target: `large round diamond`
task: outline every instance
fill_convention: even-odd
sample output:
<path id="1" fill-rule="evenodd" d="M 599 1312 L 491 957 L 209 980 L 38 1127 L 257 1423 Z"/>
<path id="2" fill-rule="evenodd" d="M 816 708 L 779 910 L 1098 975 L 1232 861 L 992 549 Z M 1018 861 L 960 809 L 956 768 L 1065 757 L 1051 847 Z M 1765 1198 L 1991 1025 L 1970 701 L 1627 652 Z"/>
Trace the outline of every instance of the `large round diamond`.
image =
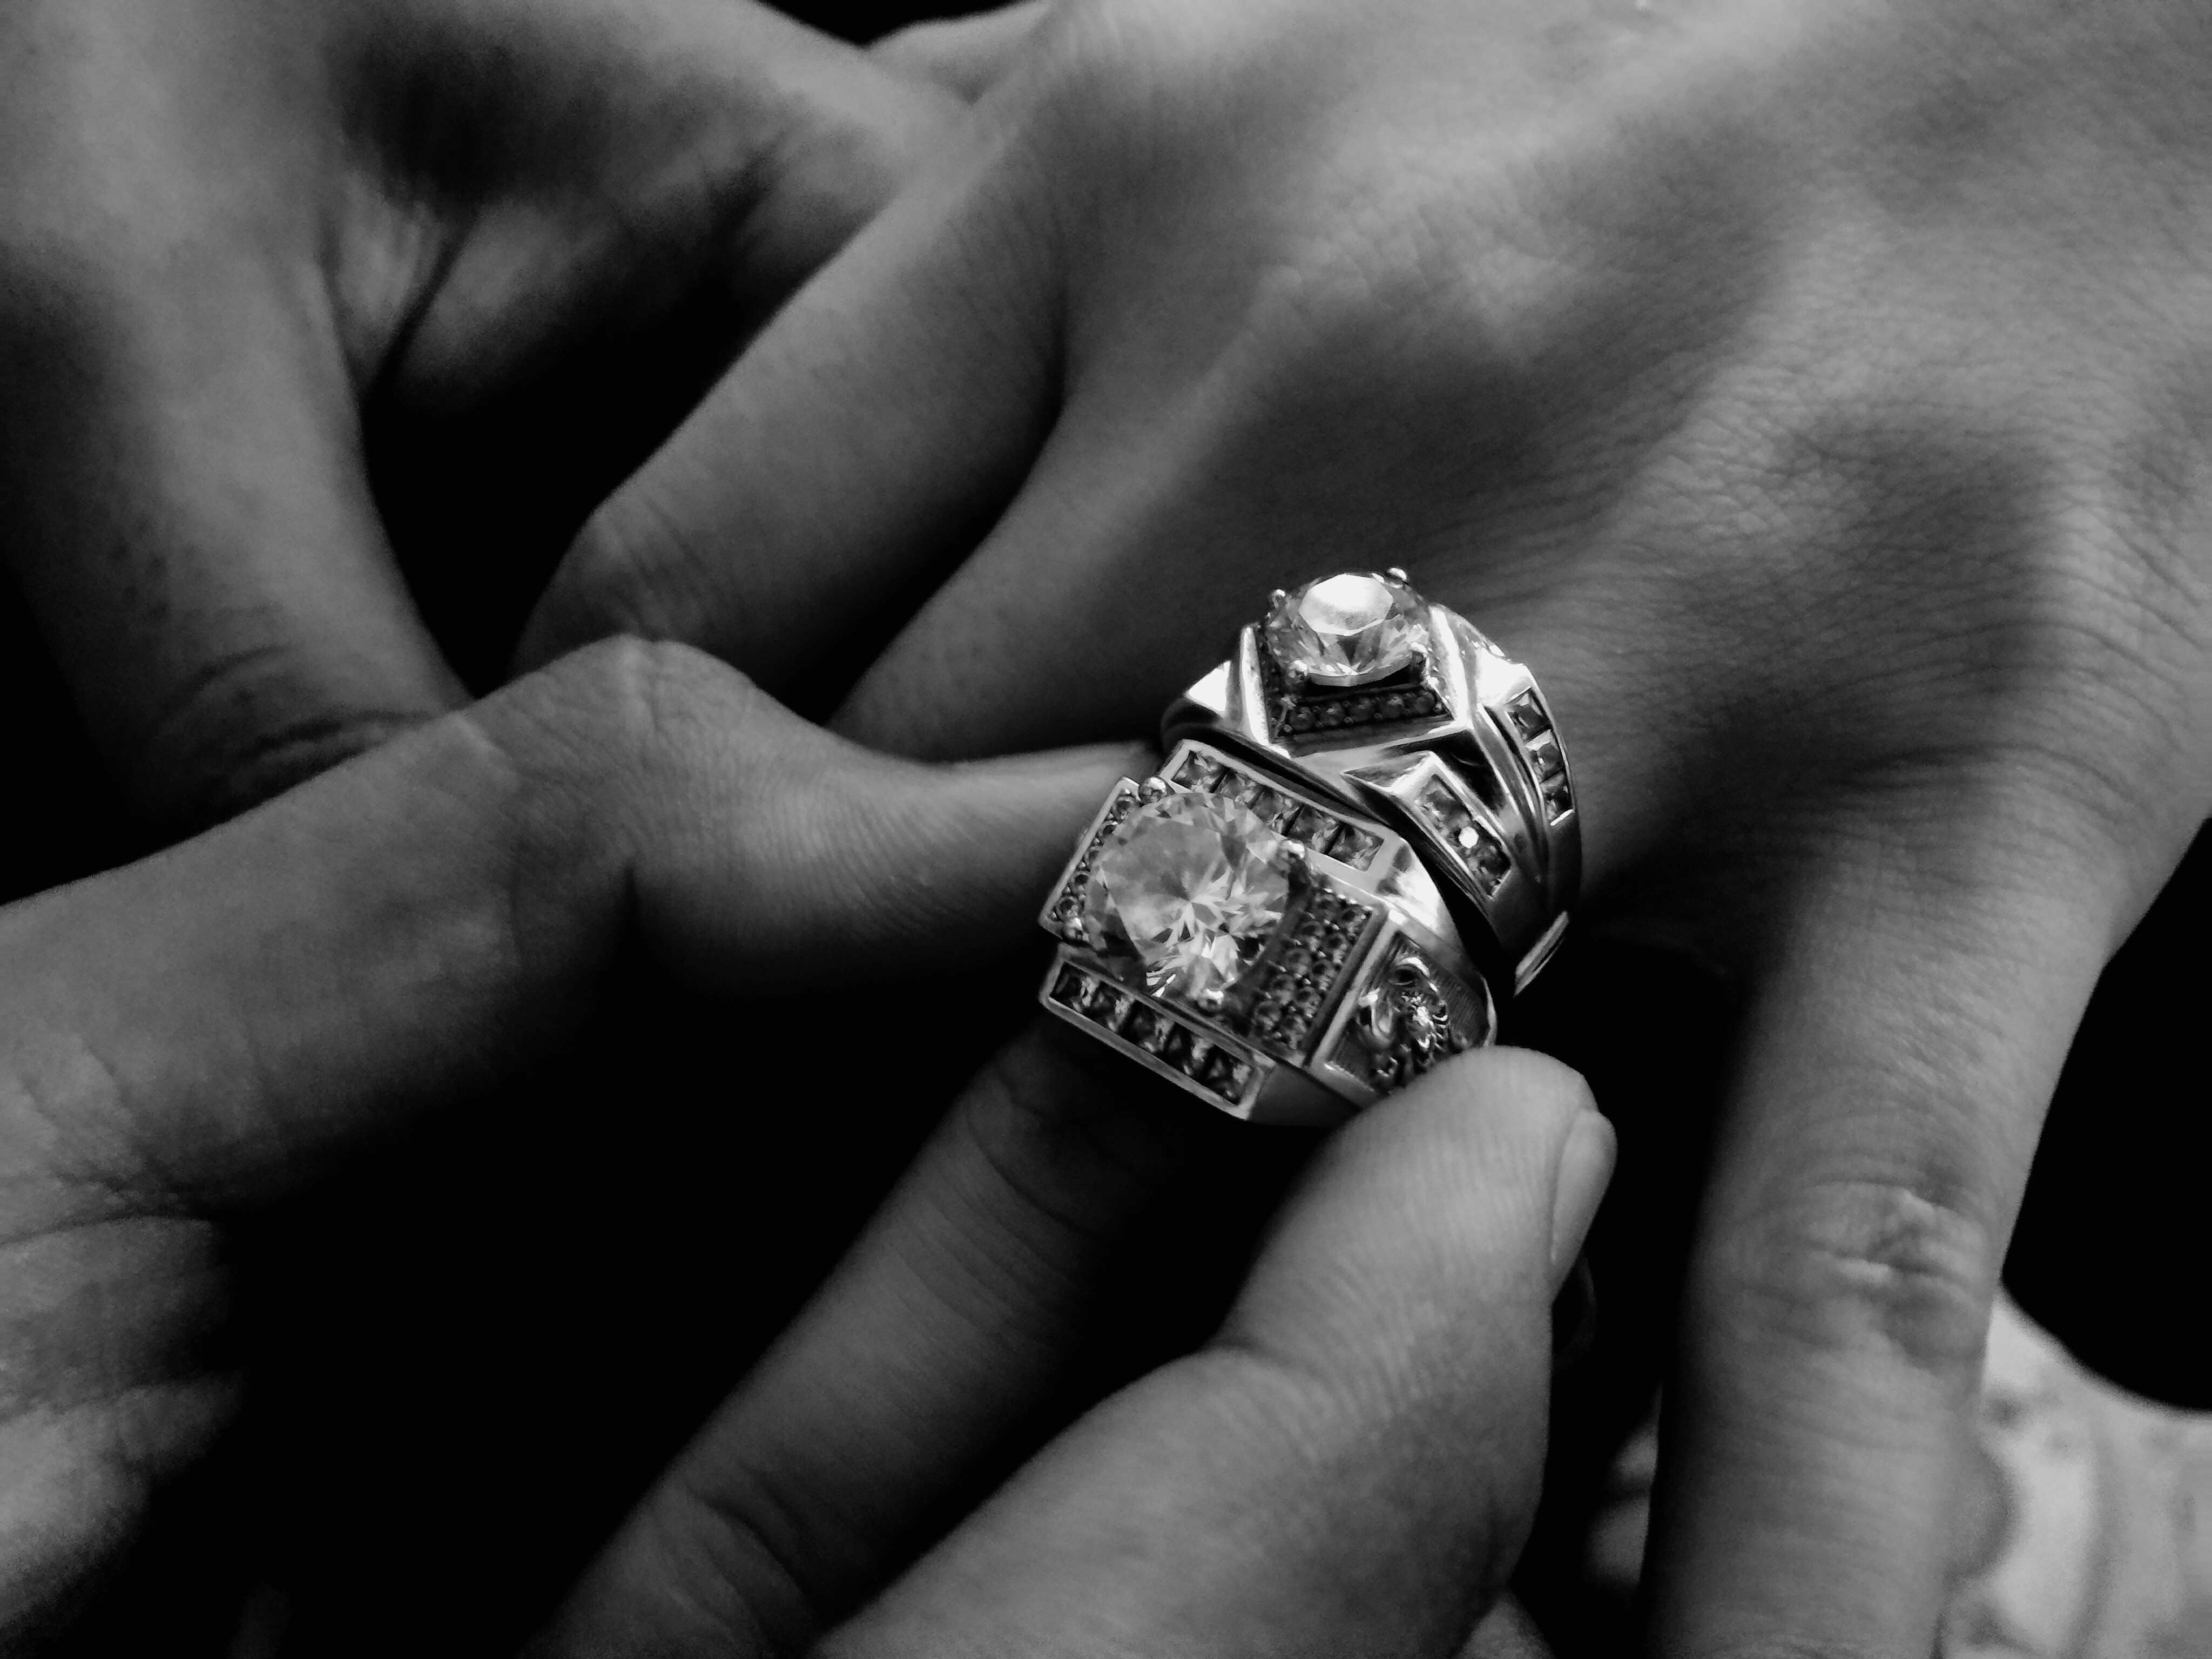
<path id="1" fill-rule="evenodd" d="M 1286 672 L 1327 684 L 1357 685 L 1383 678 L 1412 662 L 1427 644 L 1425 601 L 1407 584 L 1375 573 L 1346 573 L 1316 580 L 1285 595 L 1275 605 L 1266 624 L 1267 643 L 1276 660 Z"/>
<path id="2" fill-rule="evenodd" d="M 1226 797 L 1192 793 L 1171 794 L 1137 809 L 1109 836 L 1094 855 L 1081 918 L 1087 942 L 1102 955 L 1140 968 L 1147 988 L 1195 1000 L 1212 988 L 1225 990 L 1250 966 L 1283 919 L 1291 893 L 1287 842 L 1254 813 Z"/>

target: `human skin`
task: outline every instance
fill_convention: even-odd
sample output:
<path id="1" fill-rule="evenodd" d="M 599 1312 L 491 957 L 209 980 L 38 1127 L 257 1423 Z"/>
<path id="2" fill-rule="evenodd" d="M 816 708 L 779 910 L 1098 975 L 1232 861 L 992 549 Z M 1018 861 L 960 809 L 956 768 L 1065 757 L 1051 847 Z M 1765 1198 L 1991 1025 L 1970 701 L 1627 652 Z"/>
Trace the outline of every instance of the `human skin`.
<path id="1" fill-rule="evenodd" d="M 951 149 L 799 295 L 677 435 L 586 526 L 537 616 L 524 661 L 617 628 L 691 641 L 826 708 L 866 741 L 939 756 L 1142 732 L 1278 586 L 1337 568 L 1402 565 L 1541 675 L 1577 771 L 1587 864 L 1578 928 L 1673 942 L 1733 975 L 1742 1005 L 1680 1322 L 1653 1534 L 1650 1642 L 1662 1654 L 1924 1655 L 1941 1608 L 1945 1547 L 1991 1297 L 2044 1108 L 2092 985 L 2212 809 L 2212 556 L 2208 555 L 2206 317 L 2212 316 L 2212 17 L 2181 2 L 1642 5 L 1112 0 L 1050 11 Z"/>
<path id="2" fill-rule="evenodd" d="M 650 1133 L 636 1117 L 563 1121 L 495 1086 L 573 1047 L 615 981 L 651 980 L 722 1008 L 973 968 L 1029 928 L 1034 894 L 1127 757 L 1098 750 L 948 769 L 875 757 L 802 722 L 698 653 L 627 643 L 590 650 L 167 853 L 0 912 L 0 1644 L 14 1654 L 65 1647 L 79 1613 L 113 1614 L 163 1652 L 235 1650 L 165 1606 L 104 1606 L 117 1566 L 177 1539 L 151 1520 L 225 1439 L 246 1431 L 301 1309 L 246 1297 L 255 1256 L 313 1248 L 296 1223 L 335 1177 L 403 1149 L 434 1161 L 491 1111 L 525 1112 L 506 1133 Z M 1540 1473 L 1553 1297 L 1575 1259 L 1610 1171 L 1613 1137 L 1573 1073 L 1536 1055 L 1495 1051 L 1459 1059 L 1328 1143 L 1279 1206 L 1217 1333 L 1097 1404 L 1068 1396 L 1092 1314 L 1176 1186 L 1203 1171 L 1217 1206 L 1254 1165 L 1249 1129 L 1152 1094 L 1134 1073 L 1088 1068 L 1032 1034 L 1010 1046 L 971 1084 L 833 1277 L 676 1463 L 572 1595 L 535 1653 L 961 1655 L 994 1651 L 1454 1654 L 1501 1589 L 1527 1528 Z M 725 1262 L 714 1312 L 742 1320 L 752 1278 Z M 470 1502 L 465 1471 L 433 1472 L 416 1503 Z M 731 1111 L 826 1109 L 835 1100 L 737 1097 Z M 363 1425 L 322 1413 L 316 1431 L 343 1442 Z"/>
<path id="3" fill-rule="evenodd" d="M 739 0 L 22 0 L 0 11 L 0 545 L 123 794 L 141 820 L 177 832 L 222 817 L 497 682 L 525 602 L 586 511 L 662 437 L 761 319 L 880 204 L 963 106 L 956 95 Z"/>

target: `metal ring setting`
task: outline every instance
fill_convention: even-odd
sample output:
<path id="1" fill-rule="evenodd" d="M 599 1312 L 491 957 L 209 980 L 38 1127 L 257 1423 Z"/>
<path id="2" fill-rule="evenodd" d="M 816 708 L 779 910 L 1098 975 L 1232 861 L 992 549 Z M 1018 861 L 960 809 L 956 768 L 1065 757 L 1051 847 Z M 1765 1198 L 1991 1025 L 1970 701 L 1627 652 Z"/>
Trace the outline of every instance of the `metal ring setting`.
<path id="1" fill-rule="evenodd" d="M 1308 777 L 1340 801 L 1388 823 L 1412 842 L 1450 897 L 1484 975 L 1508 990 L 1523 989 L 1557 950 L 1580 877 L 1580 822 L 1564 747 L 1552 711 L 1533 675 L 1455 611 L 1424 600 L 1398 571 L 1341 574 L 1276 595 L 1267 622 L 1242 629 L 1235 653 L 1172 703 L 1162 722 L 1164 743 L 1198 734 Z"/>
<path id="2" fill-rule="evenodd" d="M 1492 1041 L 1496 1011 L 1488 986 L 1463 945 L 1443 895 L 1403 833 L 1304 776 L 1229 743 L 1194 737 L 1175 744 L 1158 776 L 1120 783 L 1083 838 L 1039 920 L 1060 943 L 1039 998 L 1047 1009 L 1223 1111 L 1255 1122 L 1337 1123 L 1450 1054 Z"/>

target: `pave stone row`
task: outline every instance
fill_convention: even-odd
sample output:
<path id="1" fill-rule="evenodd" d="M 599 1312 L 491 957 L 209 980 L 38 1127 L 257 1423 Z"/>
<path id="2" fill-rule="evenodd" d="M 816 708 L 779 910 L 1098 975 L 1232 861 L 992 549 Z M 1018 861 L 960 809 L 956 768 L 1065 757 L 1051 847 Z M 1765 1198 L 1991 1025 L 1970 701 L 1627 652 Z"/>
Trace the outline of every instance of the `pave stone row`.
<path id="1" fill-rule="evenodd" d="M 1053 1001 L 1177 1070 L 1210 1092 L 1232 1104 L 1240 1103 L 1254 1069 L 1249 1060 L 1188 1024 L 1139 1000 L 1127 988 L 1073 963 L 1061 965 L 1050 994 Z"/>
<path id="2" fill-rule="evenodd" d="M 1371 915 L 1370 908 L 1349 898 L 1316 888 L 1264 985 L 1246 1024 L 1256 1038 L 1289 1052 L 1300 1053 L 1349 953 L 1367 928 Z"/>
<path id="3" fill-rule="evenodd" d="M 1504 844 L 1440 776 L 1431 776 L 1414 800 L 1413 811 L 1437 842 L 1455 851 L 1474 879 L 1479 896 L 1486 900 L 1493 897 L 1512 869 L 1511 856 Z"/>
<path id="4" fill-rule="evenodd" d="M 1291 690 L 1271 653 L 1263 653 L 1261 660 L 1263 694 L 1269 714 L 1272 737 L 1401 723 L 1410 720 L 1431 720 L 1444 710 L 1443 701 L 1435 690 L 1425 685 L 1318 694 L 1310 689 L 1302 694 Z"/>
<path id="5" fill-rule="evenodd" d="M 1505 712 L 1537 778 L 1550 823 L 1556 823 L 1574 809 L 1564 757 L 1555 732 L 1534 690 L 1522 692 L 1506 705 Z"/>
<path id="6" fill-rule="evenodd" d="M 1092 836 L 1084 847 L 1049 913 L 1053 925 L 1066 939 L 1079 942 L 1084 937 L 1080 917 L 1096 854 L 1105 840 L 1142 802 L 1141 794 L 1135 787 L 1124 786 L 1112 800 Z"/>
<path id="7" fill-rule="evenodd" d="M 1236 800 L 1272 829 L 1304 844 L 1311 851 L 1360 871 L 1366 871 L 1382 843 L 1380 836 L 1316 806 L 1305 805 L 1267 784 L 1261 778 L 1228 763 L 1207 751 L 1194 749 L 1170 779 L 1179 787 Z"/>

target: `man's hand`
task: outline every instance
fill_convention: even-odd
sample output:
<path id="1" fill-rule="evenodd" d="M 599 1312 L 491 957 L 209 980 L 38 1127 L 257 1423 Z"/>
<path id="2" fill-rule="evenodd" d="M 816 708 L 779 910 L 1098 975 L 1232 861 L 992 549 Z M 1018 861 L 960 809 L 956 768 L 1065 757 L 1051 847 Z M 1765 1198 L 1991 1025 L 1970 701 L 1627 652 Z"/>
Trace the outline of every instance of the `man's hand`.
<path id="1" fill-rule="evenodd" d="M 562 1095 L 505 1088 L 577 1049 L 615 988 L 654 985 L 731 1014 L 988 966 L 1031 939 L 1035 903 L 1124 758 L 1095 751 L 972 767 L 931 768 L 871 756 L 794 718 L 710 659 L 678 647 L 596 647 L 165 854 L 0 911 L 0 1040 L 1 1468 L 8 1471 L 0 1551 L 0 1648 L 70 1605 L 135 1544 L 155 1502 L 255 1400 L 246 1361 L 276 1357 L 298 1316 L 244 1294 L 271 1232 L 313 1220 L 312 1194 L 397 1147 L 465 1145 L 499 1110 L 509 1139 L 555 1132 L 538 1114 Z M 736 1076 L 717 1094 L 726 1112 L 805 1109 L 806 1103 L 749 1097 Z M 650 1133 L 639 1109 L 562 1133 Z M 342 1444 L 365 1427 L 339 1418 L 318 1427 Z M 781 1094 L 789 1074 L 757 1066 L 746 1072 Z M 318 1295 L 314 1274 L 284 1281 Z"/>
<path id="2" fill-rule="evenodd" d="M 1402 564 L 1541 673 L 1577 764 L 1588 855 L 1584 925 L 1666 932 L 1736 973 L 1746 994 L 1735 1084 L 1720 1121 L 1672 1390 L 1655 1552 L 1655 1644 L 1663 1653 L 1925 1654 L 1939 1607 L 1948 1509 L 1993 1287 L 2045 1103 L 2092 984 L 2212 808 L 2212 618 L 2205 317 L 2212 313 L 2212 22 L 2192 3 L 1499 5 L 1121 0 L 1054 11 L 954 149 L 819 276 L 661 454 L 592 520 L 538 617 L 525 659 L 618 625 L 700 642 L 778 685 L 805 684 L 836 647 L 848 731 L 917 752 L 954 755 L 1145 729 L 1279 585 L 1339 568 Z"/>
<path id="3" fill-rule="evenodd" d="M 18 1653 L 63 1632 L 116 1562 L 153 1547 L 148 1517 L 259 1401 L 258 1364 L 280 1355 L 297 1310 L 239 1296 L 254 1253 L 297 1249 L 287 1224 L 332 1177 L 401 1148 L 433 1161 L 499 1097 L 492 1085 L 559 1056 L 588 1029 L 608 984 L 647 976 L 711 1008 L 962 976 L 1030 933 L 1033 905 L 1124 757 L 1089 752 L 946 769 L 874 757 L 802 723 L 696 653 L 624 645 L 588 651 L 166 854 L 0 913 L 0 977 L 11 989 L 0 1042 L 0 1646 Z M 1528 1055 L 1468 1056 L 1340 1138 L 1293 1197 L 1218 1336 L 1053 1437 L 1097 1391 L 1108 1308 L 1178 1301 L 1145 1273 L 1180 1203 L 1216 1214 L 1268 1200 L 1285 1141 L 1214 1116 L 1121 1067 L 1095 1073 L 1033 1034 L 985 1069 L 837 1274 L 619 1534 L 544 1640 L 547 1652 L 794 1652 L 889 1588 L 831 1646 L 853 1654 L 1028 1650 L 1449 1654 L 1511 1570 L 1540 1471 L 1551 1303 L 1610 1171 L 1612 1136 L 1571 1074 Z M 719 1105 L 734 1115 L 836 1109 L 836 1094 L 733 1082 Z M 647 1111 L 574 1124 L 533 1112 L 507 1135 L 652 1133 Z M 701 1318 L 744 1319 L 753 1277 L 736 1263 Z M 1249 1238 L 1172 1264 L 1176 1281 L 1218 1277 Z M 173 1609 L 153 1608 L 165 1642 L 191 1650 Z M 340 1416 L 316 1425 L 342 1441 L 362 1428 Z M 1104 1363 L 1127 1376 L 1144 1346 Z"/>
<path id="4" fill-rule="evenodd" d="M 957 96 L 742 0 L 21 0 L 0 12 L 0 543 L 110 763 L 140 809 L 171 826 L 216 818 L 460 700 L 462 680 L 495 679 L 541 574 L 592 505 L 654 445 L 782 296 L 871 216 L 963 106 Z"/>

